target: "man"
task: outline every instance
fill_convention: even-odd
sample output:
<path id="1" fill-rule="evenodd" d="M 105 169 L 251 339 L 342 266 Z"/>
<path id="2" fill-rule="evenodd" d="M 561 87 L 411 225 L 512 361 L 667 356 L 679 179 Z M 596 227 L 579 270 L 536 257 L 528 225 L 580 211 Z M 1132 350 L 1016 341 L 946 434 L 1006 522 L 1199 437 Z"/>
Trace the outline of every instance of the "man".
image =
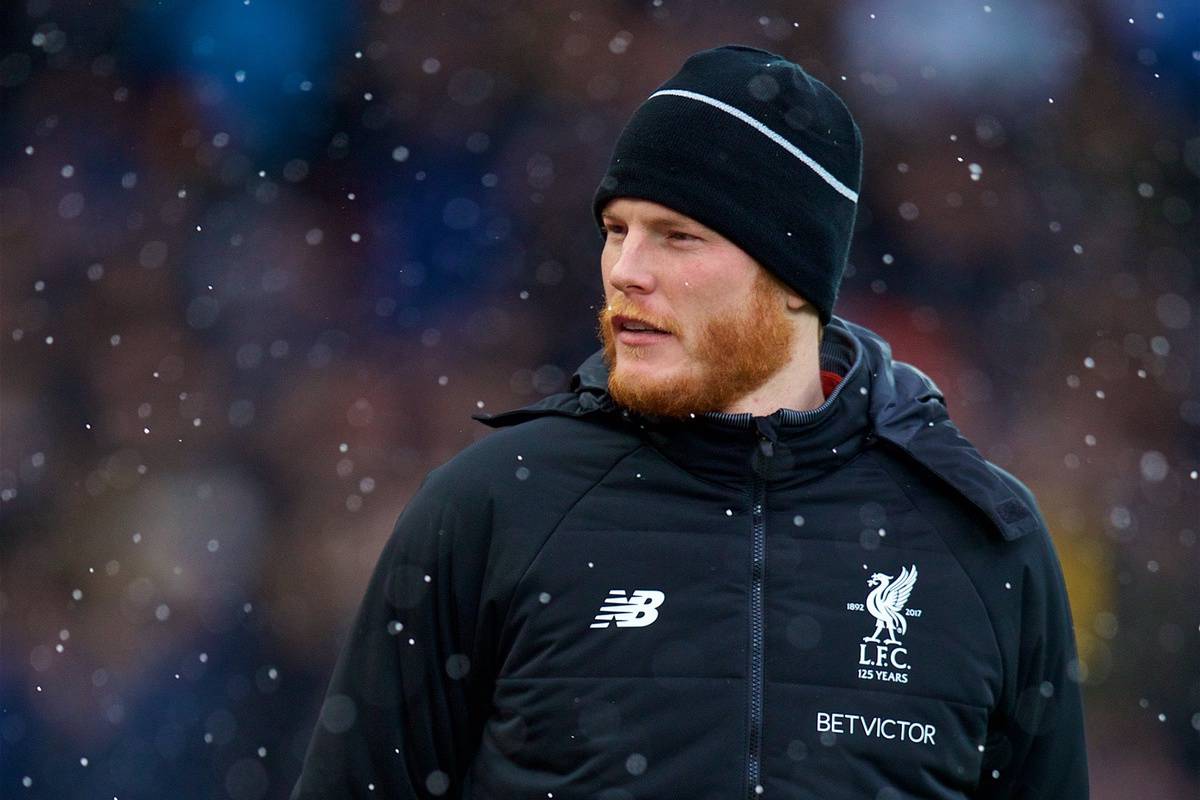
<path id="1" fill-rule="evenodd" d="M 293 796 L 299 798 L 990 798 L 1085 798 L 1088 791 L 1073 629 L 1059 564 L 1034 497 L 1020 481 L 982 457 L 950 422 L 939 388 L 868 329 L 831 314 L 853 227 L 861 169 L 861 137 L 849 111 L 830 89 L 778 55 L 729 45 L 697 53 L 638 109 L 620 137 L 593 204 L 605 239 L 601 263 L 606 303 L 597 316 L 603 347 L 578 367 L 569 390 L 508 413 L 475 417 L 498 430 L 431 472 L 404 511 L 380 559 L 333 677 Z"/>

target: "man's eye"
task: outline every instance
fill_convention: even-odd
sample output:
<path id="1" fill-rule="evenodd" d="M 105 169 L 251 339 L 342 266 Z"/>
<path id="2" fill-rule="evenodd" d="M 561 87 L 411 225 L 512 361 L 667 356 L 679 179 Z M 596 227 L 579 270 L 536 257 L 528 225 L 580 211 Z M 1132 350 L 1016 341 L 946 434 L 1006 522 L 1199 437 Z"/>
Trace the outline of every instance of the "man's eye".
<path id="1" fill-rule="evenodd" d="M 606 226 L 602 225 L 601 230 L 602 234 L 606 236 L 610 233 L 617 235 L 621 234 L 620 226 Z"/>
<path id="2" fill-rule="evenodd" d="M 698 239 L 698 237 L 692 235 L 684 232 L 679 231 L 675 231 L 670 234 L 671 237 L 682 237 L 686 240 L 687 239 Z"/>

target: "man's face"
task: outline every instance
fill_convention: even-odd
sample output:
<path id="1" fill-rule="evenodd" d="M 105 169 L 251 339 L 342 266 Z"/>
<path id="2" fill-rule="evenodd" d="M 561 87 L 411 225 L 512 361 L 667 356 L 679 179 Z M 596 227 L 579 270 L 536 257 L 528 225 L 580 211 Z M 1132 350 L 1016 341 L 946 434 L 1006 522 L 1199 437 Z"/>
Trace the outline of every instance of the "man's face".
<path id="1" fill-rule="evenodd" d="M 603 218 L 607 234 L 601 258 L 606 305 L 598 314 L 599 333 L 609 374 L 608 388 L 615 402 L 641 413 L 678 417 L 710 411 L 721 411 L 760 386 L 790 361 L 796 333 L 785 309 L 785 293 L 782 285 L 749 255 L 716 232 L 665 206 L 641 199 L 616 198 L 604 209 Z M 636 320 L 661 330 L 657 333 L 638 333 L 626 328 Z"/>

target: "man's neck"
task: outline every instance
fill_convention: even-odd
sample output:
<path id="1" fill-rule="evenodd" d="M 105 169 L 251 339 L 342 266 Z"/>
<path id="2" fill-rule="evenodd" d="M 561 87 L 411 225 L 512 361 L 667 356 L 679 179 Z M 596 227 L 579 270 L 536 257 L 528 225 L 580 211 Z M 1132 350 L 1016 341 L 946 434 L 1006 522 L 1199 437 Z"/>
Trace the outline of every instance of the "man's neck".
<path id="1" fill-rule="evenodd" d="M 750 413 L 756 416 L 767 416 L 782 408 L 797 410 L 806 410 L 818 407 L 825 401 L 826 396 L 819 364 L 819 357 L 814 346 L 800 354 L 759 388 L 747 394 L 722 411 L 726 413 Z"/>

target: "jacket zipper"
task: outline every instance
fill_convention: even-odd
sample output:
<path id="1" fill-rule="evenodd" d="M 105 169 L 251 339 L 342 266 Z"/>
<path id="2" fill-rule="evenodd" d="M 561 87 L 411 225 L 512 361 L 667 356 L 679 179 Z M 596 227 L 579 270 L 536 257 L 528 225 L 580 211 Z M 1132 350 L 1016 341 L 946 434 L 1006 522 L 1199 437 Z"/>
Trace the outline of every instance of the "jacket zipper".
<path id="1" fill-rule="evenodd" d="M 769 416 L 757 416 L 751 413 L 704 412 L 700 416 L 737 428 L 757 429 L 757 446 L 754 454 L 751 490 L 752 514 L 752 559 L 750 613 L 750 677 L 746 763 L 747 777 L 746 791 L 748 800 L 756 800 L 763 791 L 761 782 L 762 729 L 763 725 L 764 619 L 763 591 L 765 571 L 765 476 L 778 436 L 775 425 L 804 425 L 817 419 L 830 408 L 858 370 L 864 358 L 863 349 L 855 340 L 853 361 L 847 369 L 843 364 L 844 377 L 820 406 L 811 409 L 799 410 L 783 408 Z M 831 356 L 827 366 L 831 369 L 837 367 Z M 821 365 L 825 369 L 827 365 L 823 352 Z"/>
<path id="2" fill-rule="evenodd" d="M 752 482 L 752 557 L 750 612 L 750 673 L 747 768 L 747 797 L 752 800 L 761 794 L 761 762 L 763 718 L 764 620 L 763 588 L 765 573 L 765 473 L 768 459 L 773 456 L 775 432 L 767 423 L 759 426 L 760 433 L 754 459 L 754 474 Z"/>

